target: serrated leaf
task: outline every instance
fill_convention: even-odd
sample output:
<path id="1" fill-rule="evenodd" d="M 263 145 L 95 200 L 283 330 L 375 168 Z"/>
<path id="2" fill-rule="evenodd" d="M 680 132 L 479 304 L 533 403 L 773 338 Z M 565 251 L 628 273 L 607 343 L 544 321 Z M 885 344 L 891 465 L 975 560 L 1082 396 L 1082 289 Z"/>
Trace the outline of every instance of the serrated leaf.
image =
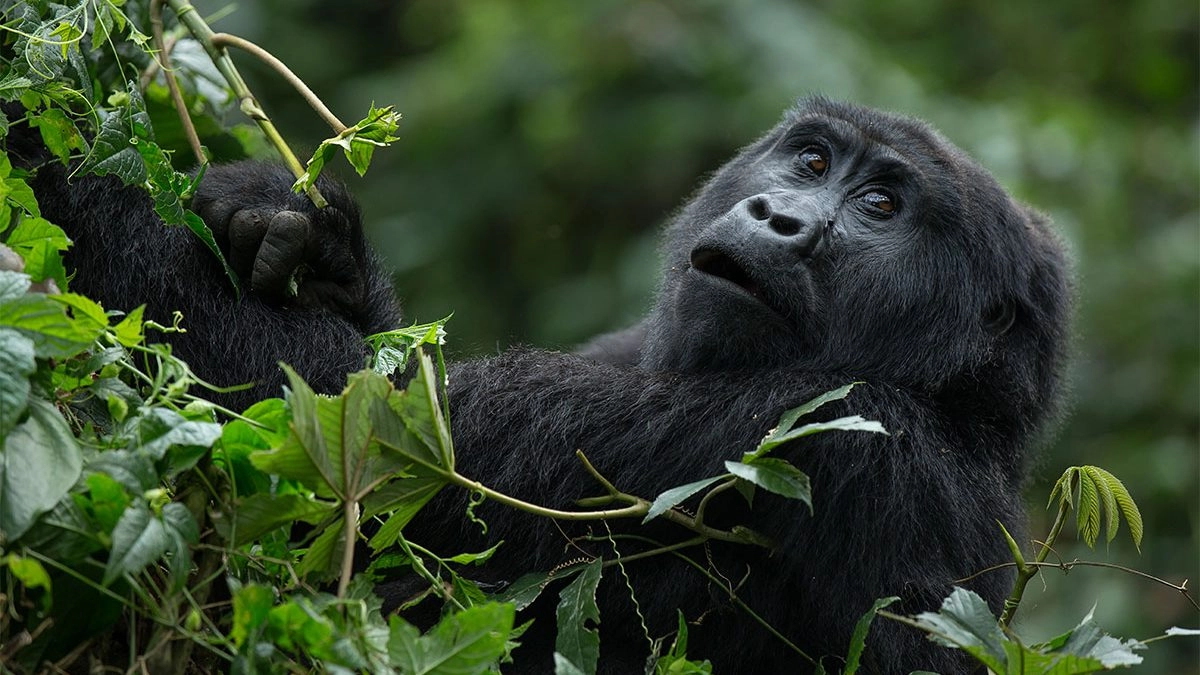
<path id="1" fill-rule="evenodd" d="M 1118 506 L 1110 486 L 1104 475 L 1098 467 L 1088 466 L 1082 468 L 1090 476 L 1097 490 L 1105 520 L 1106 542 L 1111 543 L 1115 537 L 1119 527 L 1119 515 Z"/>
<path id="2" fill-rule="evenodd" d="M 584 566 L 578 575 L 560 594 L 556 612 L 557 623 L 556 652 L 564 657 L 573 665 L 589 675 L 596 673 L 600 644 L 598 628 L 589 627 L 589 623 L 594 626 L 600 623 L 599 609 L 596 603 L 596 591 L 601 577 L 603 560 L 598 558 Z"/>
<path id="3" fill-rule="evenodd" d="M 1140 545 L 1143 535 L 1143 522 L 1138 508 L 1124 484 L 1116 476 L 1105 470 L 1098 467 L 1093 467 L 1105 483 L 1119 507 L 1121 512 L 1130 528 L 1131 536 L 1140 553 Z"/>
<path id="4" fill-rule="evenodd" d="M 776 458 L 763 458 L 759 457 L 751 464 L 729 461 L 724 462 L 726 469 L 736 476 L 774 493 L 804 502 L 812 510 L 810 478 L 789 462 Z"/>
<path id="5" fill-rule="evenodd" d="M 851 639 L 847 655 L 846 662 L 842 675 L 855 675 L 859 667 L 862 653 L 864 648 L 871 624 L 878 611 L 900 600 L 896 595 L 876 600 L 868 611 L 864 613 L 857 623 Z"/>
<path id="6" fill-rule="evenodd" d="M 940 644 L 966 650 L 995 672 L 1004 673 L 1007 661 L 1004 636 L 995 618 L 982 598 L 973 592 L 956 586 L 951 594 L 944 601 L 938 613 L 926 612 L 914 617 L 920 627 L 930 633 L 932 639 Z"/>
<path id="7" fill-rule="evenodd" d="M 13 428 L 26 410 L 30 387 L 29 377 L 36 369 L 34 346 L 31 340 L 11 328 L 0 328 L 0 440 L 4 439 Z"/>
<path id="8" fill-rule="evenodd" d="M 514 610 L 512 604 L 498 603 L 488 603 L 470 607 L 460 612 L 445 616 L 424 636 L 418 635 L 417 629 L 395 615 L 390 620 L 387 648 L 392 665 L 407 675 L 472 675 L 493 672 L 494 666 L 505 653 L 505 645 L 513 631 Z"/>
<path id="9" fill-rule="evenodd" d="M 372 105 L 366 117 L 354 125 L 349 127 L 334 137 L 326 139 L 317 147 L 307 165 L 305 173 L 293 184 L 293 191 L 300 192 L 307 189 L 313 185 L 322 171 L 324 166 L 336 154 L 336 148 L 341 148 L 348 160 L 360 176 L 366 172 L 375 147 L 383 147 L 398 139 L 394 134 L 398 126 L 400 115 L 390 106 L 378 110 Z"/>
<path id="10" fill-rule="evenodd" d="M 811 413 L 830 402 L 844 399 L 855 386 L 862 382 L 853 382 L 820 395 L 795 408 L 789 410 L 783 413 L 777 426 L 767 437 L 783 435 L 792 429 L 800 418 Z"/>
<path id="11" fill-rule="evenodd" d="M 654 500 L 642 522 L 644 524 L 657 517 L 668 510 L 676 506 L 698 492 L 722 479 L 725 476 L 715 476 L 670 489 L 662 493 Z"/>
<path id="12" fill-rule="evenodd" d="M 143 317 L 145 305 L 140 305 L 122 319 L 117 325 L 113 327 L 113 331 L 119 343 L 126 347 L 132 347 L 141 343 L 144 336 Z"/>
<path id="13" fill-rule="evenodd" d="M 161 519 L 154 516 L 146 504 L 140 502 L 128 507 L 115 527 L 112 534 L 112 547 L 103 577 L 103 584 L 108 585 L 121 576 L 128 574 L 135 574 L 151 563 L 161 558 L 169 549 L 171 545 L 170 536 L 165 525 Z"/>
<path id="14" fill-rule="evenodd" d="M 39 516 L 51 510 L 74 484 L 80 475 L 82 466 L 82 454 L 71 431 L 66 422 L 51 403 L 35 398 L 28 402 L 28 417 L 11 431 L 3 441 L 3 451 L 0 455 L 0 544 L 8 543 L 18 538 L 28 530 Z"/>
<path id="15" fill-rule="evenodd" d="M 77 170 L 82 174 L 111 175 L 118 177 L 124 184 L 141 186 L 147 182 L 148 175 L 144 160 L 134 144 L 141 130 L 150 129 L 150 121 L 137 88 L 133 85 L 128 104 L 113 111 L 101 122 L 101 126 L 94 139 L 89 153 Z"/>
<path id="16" fill-rule="evenodd" d="M 1098 536 L 1100 523 L 1100 502 L 1098 490 L 1090 474 L 1082 470 L 1076 473 L 1079 483 L 1079 503 L 1077 509 L 1077 523 L 1080 534 L 1089 548 L 1093 547 Z"/>

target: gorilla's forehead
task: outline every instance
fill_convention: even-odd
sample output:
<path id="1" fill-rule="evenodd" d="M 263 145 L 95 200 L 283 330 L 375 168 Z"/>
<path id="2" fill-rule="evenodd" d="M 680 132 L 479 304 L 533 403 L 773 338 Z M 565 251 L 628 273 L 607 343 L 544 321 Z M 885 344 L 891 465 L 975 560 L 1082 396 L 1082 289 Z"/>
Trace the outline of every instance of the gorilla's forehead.
<path id="1" fill-rule="evenodd" d="M 777 132 L 784 134 L 799 132 L 819 133 L 858 150 L 869 150 L 874 157 L 898 160 L 918 173 L 934 178 L 942 177 L 951 178 L 955 172 L 950 167 L 975 165 L 963 152 L 924 122 L 903 116 L 818 97 L 803 100 L 786 112 Z"/>

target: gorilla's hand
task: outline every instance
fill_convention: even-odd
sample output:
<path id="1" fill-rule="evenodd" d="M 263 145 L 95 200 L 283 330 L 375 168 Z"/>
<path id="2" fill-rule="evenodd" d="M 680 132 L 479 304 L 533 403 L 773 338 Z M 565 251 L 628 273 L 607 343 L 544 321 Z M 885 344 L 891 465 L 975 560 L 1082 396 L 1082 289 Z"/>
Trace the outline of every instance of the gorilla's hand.
<path id="1" fill-rule="evenodd" d="M 318 187 L 330 203 L 325 209 L 317 209 L 305 195 L 291 192 L 292 176 L 282 167 L 266 163 L 246 162 L 210 167 L 196 193 L 192 207 L 210 227 L 245 288 L 272 303 L 324 308 L 347 317 L 357 317 L 367 309 L 369 273 L 372 264 L 361 226 L 359 208 L 339 183 L 321 180 Z"/>

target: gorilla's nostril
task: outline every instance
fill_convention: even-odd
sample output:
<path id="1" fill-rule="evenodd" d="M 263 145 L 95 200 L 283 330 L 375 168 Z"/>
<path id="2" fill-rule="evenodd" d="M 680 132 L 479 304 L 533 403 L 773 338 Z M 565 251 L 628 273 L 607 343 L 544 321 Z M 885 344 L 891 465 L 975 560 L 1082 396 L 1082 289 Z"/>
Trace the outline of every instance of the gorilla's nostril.
<path id="1" fill-rule="evenodd" d="M 772 230 L 782 236 L 791 237 L 797 235 L 801 229 L 801 224 L 799 220 L 793 217 L 778 213 L 774 213 L 769 220 L 769 225 Z"/>
<path id="2" fill-rule="evenodd" d="M 747 203 L 747 211 L 755 220 L 764 221 L 772 217 L 772 211 L 766 198 L 760 196 L 750 199 Z"/>

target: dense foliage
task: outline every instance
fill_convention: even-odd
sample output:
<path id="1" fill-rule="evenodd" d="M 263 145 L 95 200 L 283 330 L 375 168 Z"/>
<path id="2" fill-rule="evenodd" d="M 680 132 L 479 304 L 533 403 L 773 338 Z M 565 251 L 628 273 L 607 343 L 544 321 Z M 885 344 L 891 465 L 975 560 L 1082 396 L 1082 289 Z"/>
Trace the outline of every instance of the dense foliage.
<path id="1" fill-rule="evenodd" d="M 5 611 L 0 621 L 0 661 L 11 670 L 81 669 L 91 662 L 156 672 L 182 672 L 188 667 L 245 672 L 304 672 L 316 666 L 335 672 L 489 672 L 520 642 L 513 615 L 547 587 L 559 594 L 559 673 L 594 670 L 597 645 L 595 587 L 610 562 L 597 560 L 556 571 L 542 571 L 491 598 L 455 570 L 488 561 L 490 550 L 442 558 L 403 538 L 403 527 L 437 489 L 473 489 L 483 498 L 506 498 L 454 470 L 453 443 L 446 420 L 441 322 L 372 337 L 380 373 L 403 372 L 411 359 L 417 376 L 402 390 L 371 370 L 352 375 L 341 397 L 318 397 L 293 375 L 286 398 L 265 400 L 244 411 L 223 410 L 204 400 L 205 386 L 154 335 L 186 329 L 186 316 L 167 327 L 143 320 L 139 309 L 123 316 L 71 291 L 63 256 L 71 241 L 42 216 L 20 156 L 6 140 L 34 128 L 45 160 L 71 165 L 77 174 L 111 175 L 146 189 L 165 223 L 186 226 L 220 255 L 203 223 L 185 207 L 199 174 L 187 174 L 188 143 L 166 81 L 153 60 L 147 3 L 91 0 L 76 3 L 20 2 L 3 14 L 0 138 L 0 341 L 0 548 Z M 1104 637 L 1087 618 L 1073 631 L 1039 645 L 1021 645 L 969 592 L 956 590 L 939 613 L 902 618 L 945 644 L 969 651 L 998 672 L 1038 672 L 1052 661 L 1065 674 L 1138 663 L 1140 643 Z M 787 414 L 775 432 L 727 466 L 729 473 L 657 495 L 626 495 L 596 476 L 632 517 L 667 517 L 705 537 L 725 536 L 748 545 L 765 544 L 753 531 L 716 531 L 674 507 L 711 489 L 766 489 L 807 503 L 808 477 L 768 453 L 782 443 L 820 432 L 884 431 L 860 417 L 806 425 L 800 419 L 826 401 L 846 395 L 848 386 Z M 186 104 L 209 152 L 227 159 L 261 152 L 254 129 L 224 123 L 237 101 L 197 40 L 169 22 L 169 35 Z M 1110 542 L 1122 516 L 1140 543 L 1143 522 L 1124 485 L 1108 472 L 1091 466 L 1069 469 L 1056 487 L 1059 518 L 1032 566 L 1013 542 L 1015 560 L 1032 576 L 1072 509 L 1090 546 L 1106 521 Z M 382 617 L 371 587 L 380 575 L 406 567 L 430 583 L 420 601 L 445 603 L 444 619 L 424 634 L 398 617 Z M 396 118 L 372 107 L 365 119 L 318 147 L 309 171 L 317 171 L 339 145 L 361 171 L 372 147 L 392 141 Z M 659 672 L 706 672 L 706 665 L 686 660 L 686 616 L 677 635 L 660 644 Z M 873 615 L 888 605 L 883 599 L 861 622 L 843 672 L 853 673 Z M 365 539 L 370 561 L 354 560 Z"/>

